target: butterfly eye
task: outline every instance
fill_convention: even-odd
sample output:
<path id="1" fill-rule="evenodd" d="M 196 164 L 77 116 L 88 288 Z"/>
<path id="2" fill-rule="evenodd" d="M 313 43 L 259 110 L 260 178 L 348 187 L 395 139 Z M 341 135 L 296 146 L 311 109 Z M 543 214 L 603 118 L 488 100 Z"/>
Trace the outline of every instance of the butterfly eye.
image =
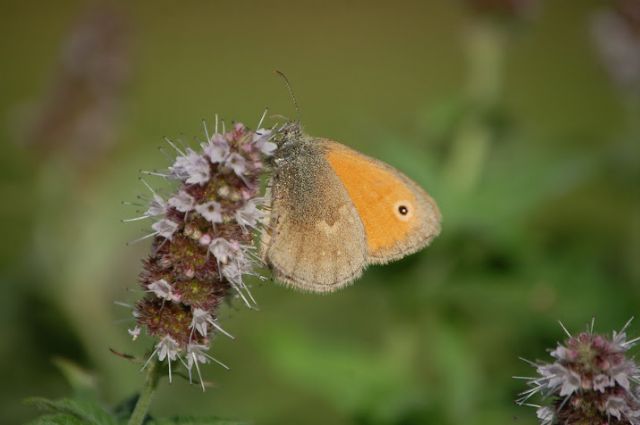
<path id="1" fill-rule="evenodd" d="M 406 201 L 398 201 L 394 206 L 394 211 L 397 218 L 402 221 L 408 221 L 413 214 L 412 206 L 410 202 Z"/>

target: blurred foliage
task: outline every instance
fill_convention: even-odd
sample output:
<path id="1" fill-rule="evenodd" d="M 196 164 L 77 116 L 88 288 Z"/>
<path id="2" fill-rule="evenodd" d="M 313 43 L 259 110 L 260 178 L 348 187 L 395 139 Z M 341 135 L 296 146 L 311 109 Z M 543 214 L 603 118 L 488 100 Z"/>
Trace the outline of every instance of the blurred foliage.
<path id="1" fill-rule="evenodd" d="M 137 398 L 135 396 L 121 403 L 113 409 L 104 408 L 98 398 L 97 387 L 93 378 L 90 374 L 82 370 L 76 365 L 68 361 L 58 360 L 57 365 L 65 376 L 74 394 L 74 398 L 57 400 L 50 400 L 39 397 L 28 398 L 25 403 L 36 408 L 44 413 L 28 424 L 33 425 L 123 425 L 127 424 Z M 145 418 L 145 424 L 150 425 L 246 425 L 246 422 L 224 420 L 216 417 L 203 417 L 197 418 L 185 416 L 180 416 L 169 418 L 155 418 L 148 414 Z"/>
<path id="2" fill-rule="evenodd" d="M 33 395 L 59 400 L 70 395 L 66 382 L 101 388 L 91 403 L 99 399 L 112 406 L 135 395 L 143 380 L 138 367 L 110 353 L 109 348 L 141 355 L 129 340 L 130 312 L 112 301 L 137 299 L 135 280 L 147 245 L 124 246 L 143 233 L 143 226 L 119 224 L 136 209 L 120 205 L 145 190 L 136 181 L 138 170 L 166 167 L 166 160 L 157 150 L 163 136 L 198 135 L 202 117 L 210 121 L 216 111 L 254 127 L 265 105 L 276 114 L 293 115 L 293 107 L 273 69 L 283 69 L 293 83 L 309 133 L 334 138 L 397 167 L 421 183 L 439 203 L 444 217 L 442 235 L 427 250 L 394 264 L 370 269 L 354 286 L 327 296 L 295 293 L 272 283 L 254 282 L 260 312 L 231 305 L 222 312 L 221 322 L 238 339 L 214 342 L 214 355 L 233 367 L 230 372 L 211 366 L 204 373 L 215 385 L 206 392 L 178 381 L 161 387 L 151 411 L 159 416 L 209 416 L 239 418 L 262 424 L 355 424 L 368 425 L 536 423 L 533 411 L 513 405 L 522 384 L 510 378 L 529 370 L 517 357 L 542 358 L 561 336 L 557 320 L 575 330 L 595 316 L 599 331 L 616 329 L 638 312 L 640 293 L 640 102 L 636 93 L 613 83 L 590 31 L 594 16 L 610 4 L 599 0 L 541 2 L 525 20 L 476 12 L 465 2 L 262 2 L 114 3 L 105 9 L 83 2 L 4 1 L 0 8 L 2 70 L 0 186 L 1 247 L 0 358 L 4 366 L 0 400 L 1 423 L 32 421 L 37 411 L 19 401 Z M 53 415 L 75 413 L 82 396 L 75 401 L 37 402 Z M 80 33 L 92 40 L 88 48 L 70 49 Z M 96 379 L 76 372 L 72 362 L 95 372 Z M 94 72 L 103 59 L 115 76 Z"/>

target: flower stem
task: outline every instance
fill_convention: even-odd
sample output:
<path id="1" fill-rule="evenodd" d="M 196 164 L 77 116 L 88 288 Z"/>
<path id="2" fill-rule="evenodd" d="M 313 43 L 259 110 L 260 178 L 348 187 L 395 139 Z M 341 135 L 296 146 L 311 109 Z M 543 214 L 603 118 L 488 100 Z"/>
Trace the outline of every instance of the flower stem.
<path id="1" fill-rule="evenodd" d="M 466 38 L 466 52 L 469 69 L 468 73 L 467 92 L 468 101 L 472 108 L 463 119 L 457 134 L 452 144 L 452 149 L 446 172 L 450 185 L 460 193 L 466 193 L 473 189 L 478 182 L 489 153 L 490 145 L 494 136 L 492 127 L 486 118 L 499 102 L 503 85 L 503 71 L 508 38 L 504 27 L 493 21 L 481 19 L 470 24 Z"/>
<path id="2" fill-rule="evenodd" d="M 142 425 L 147 414 L 153 394 L 157 386 L 160 376 L 160 368 L 157 360 L 155 358 L 148 364 L 144 387 L 142 389 L 131 416 L 128 422 L 128 425 Z"/>

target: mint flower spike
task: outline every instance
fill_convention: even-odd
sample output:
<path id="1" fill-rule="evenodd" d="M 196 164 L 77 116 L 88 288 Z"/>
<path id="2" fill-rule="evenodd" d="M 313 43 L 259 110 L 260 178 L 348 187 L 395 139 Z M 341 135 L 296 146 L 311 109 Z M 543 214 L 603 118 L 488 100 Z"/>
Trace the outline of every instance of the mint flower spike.
<path id="1" fill-rule="evenodd" d="M 175 191 L 164 197 L 157 193 L 147 181 L 140 179 L 151 193 L 150 205 L 143 215 L 126 221 L 153 219 L 151 233 L 137 240 L 153 238 L 151 253 L 144 261 L 139 281 L 145 295 L 134 307 L 135 327 L 128 330 L 133 340 L 137 339 L 143 330 L 155 340 L 154 348 L 142 369 L 154 362 L 167 362 L 170 382 L 173 374 L 172 362 L 186 367 L 191 382 L 193 368 L 204 391 L 200 365 L 211 361 L 227 367 L 208 353 L 214 335 L 218 333 L 235 338 L 218 324 L 216 313 L 221 302 L 231 296 L 239 297 L 249 309 L 257 305 L 244 279 L 248 275 L 258 275 L 253 271 L 258 261 L 254 253 L 253 232 L 261 229 L 265 220 L 264 201 L 259 192 L 260 177 L 265 172 L 264 161 L 275 151 L 275 146 L 269 139 L 271 132 L 267 130 L 252 131 L 240 123 L 236 123 L 231 130 L 218 133 L 217 128 L 212 136 L 205 127 L 206 140 L 196 149 L 181 147 L 166 139 L 178 155 L 166 172 L 146 172 L 175 182 Z"/>
<path id="2" fill-rule="evenodd" d="M 526 361 L 536 369 L 537 377 L 513 377 L 525 380 L 530 389 L 521 393 L 517 403 L 537 408 L 537 415 L 541 425 L 640 425 L 640 369 L 633 359 L 628 357 L 628 351 L 640 342 L 640 337 L 628 341 L 626 332 L 633 319 L 630 319 L 619 332 L 613 331 L 611 338 L 594 333 L 594 320 L 585 332 L 572 336 L 564 326 L 560 323 L 568 338 L 549 353 L 555 360 L 550 363 L 537 363 Z M 529 403 L 530 398 L 537 395 L 541 398 L 543 405 Z"/>

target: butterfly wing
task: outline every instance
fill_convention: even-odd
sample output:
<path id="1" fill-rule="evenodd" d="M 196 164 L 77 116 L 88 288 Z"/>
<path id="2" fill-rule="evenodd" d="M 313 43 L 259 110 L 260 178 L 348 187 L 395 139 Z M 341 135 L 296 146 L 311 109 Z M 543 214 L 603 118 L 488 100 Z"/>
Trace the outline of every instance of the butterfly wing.
<path id="1" fill-rule="evenodd" d="M 395 260 L 417 251 L 428 245 L 440 232 L 441 215 L 435 201 L 413 181 L 389 165 L 364 155 L 336 142 L 324 141 L 325 149 L 325 157 L 335 173 L 343 184 L 363 223 L 366 235 L 368 256 L 368 263 L 379 264 Z"/>
<path id="2" fill-rule="evenodd" d="M 292 156 L 276 169 L 270 185 L 271 201 L 269 223 L 262 236 L 261 250 L 262 258 L 272 270 L 276 279 L 296 288 L 316 292 L 329 292 L 345 286 L 360 276 L 367 261 L 367 247 L 362 223 L 354 206 L 350 200 L 347 192 L 321 153 L 310 147 L 308 151 L 301 151 Z"/>

